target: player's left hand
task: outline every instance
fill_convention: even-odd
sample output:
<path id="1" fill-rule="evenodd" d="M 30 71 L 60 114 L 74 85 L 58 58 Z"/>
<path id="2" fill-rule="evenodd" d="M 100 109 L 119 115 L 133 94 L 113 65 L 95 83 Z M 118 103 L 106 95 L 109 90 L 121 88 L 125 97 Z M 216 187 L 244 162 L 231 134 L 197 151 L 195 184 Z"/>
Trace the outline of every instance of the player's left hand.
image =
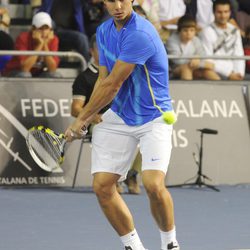
<path id="1" fill-rule="evenodd" d="M 65 132 L 65 137 L 67 142 L 71 142 L 76 139 L 82 139 L 87 133 L 87 124 L 84 124 L 84 122 L 80 121 L 77 119 L 76 119 L 73 124 L 68 127 Z"/>

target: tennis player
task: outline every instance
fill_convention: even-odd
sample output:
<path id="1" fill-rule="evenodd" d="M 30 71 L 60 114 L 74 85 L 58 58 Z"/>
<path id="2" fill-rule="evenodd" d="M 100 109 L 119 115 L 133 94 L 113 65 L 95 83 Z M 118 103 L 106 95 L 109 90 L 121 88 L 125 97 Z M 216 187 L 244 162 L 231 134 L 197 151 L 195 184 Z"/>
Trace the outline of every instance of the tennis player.
<path id="1" fill-rule="evenodd" d="M 170 159 L 172 126 L 165 123 L 162 118 L 162 112 L 172 110 L 171 99 L 169 93 L 168 70 L 168 61 L 165 49 L 156 30 L 151 23 L 134 12 L 132 8 L 133 0 L 103 0 L 111 18 L 98 27 L 97 34 L 97 41 L 99 53 L 99 75 L 94 90 L 90 99 L 71 126 L 65 132 L 68 142 L 81 137 L 83 128 L 87 127 L 98 112 L 102 108 L 113 100 L 111 108 L 102 115 L 102 122 L 94 126 L 92 142 L 92 161 L 93 187 L 103 212 L 113 227 L 119 235 L 125 250 L 141 250 L 145 249 L 136 231 L 132 216 L 126 204 L 116 189 L 116 183 L 125 179 L 133 158 L 138 143 L 139 143 L 142 156 L 142 180 L 150 201 L 151 212 L 160 230 L 162 250 L 180 250 L 176 237 L 173 203 L 171 196 L 165 186 L 165 177 Z"/>

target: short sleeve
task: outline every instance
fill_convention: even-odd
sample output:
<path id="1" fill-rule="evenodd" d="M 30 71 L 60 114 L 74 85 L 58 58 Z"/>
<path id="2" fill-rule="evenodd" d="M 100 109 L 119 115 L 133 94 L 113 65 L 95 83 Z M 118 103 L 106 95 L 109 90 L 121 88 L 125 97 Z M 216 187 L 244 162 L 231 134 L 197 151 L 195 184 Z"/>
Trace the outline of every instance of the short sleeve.
<path id="1" fill-rule="evenodd" d="M 156 52 L 156 47 L 152 37 L 148 34 L 143 31 L 136 31 L 125 35 L 121 42 L 121 48 L 120 53 L 118 57 L 119 60 L 129 63 L 138 64 L 144 65 L 147 60 Z"/>
<path id="2" fill-rule="evenodd" d="M 82 72 L 82 73 L 78 75 L 74 81 L 74 82 L 72 86 L 72 95 L 75 96 L 87 96 L 87 91 L 85 85 L 85 81 L 84 72 Z"/>
<path id="3" fill-rule="evenodd" d="M 102 45 L 104 44 L 102 35 L 102 31 L 101 28 L 98 27 L 97 29 L 96 36 L 96 40 L 98 49 L 99 59 L 99 65 L 102 66 L 107 66 L 106 64 L 106 60 L 104 54 L 104 50 Z"/>

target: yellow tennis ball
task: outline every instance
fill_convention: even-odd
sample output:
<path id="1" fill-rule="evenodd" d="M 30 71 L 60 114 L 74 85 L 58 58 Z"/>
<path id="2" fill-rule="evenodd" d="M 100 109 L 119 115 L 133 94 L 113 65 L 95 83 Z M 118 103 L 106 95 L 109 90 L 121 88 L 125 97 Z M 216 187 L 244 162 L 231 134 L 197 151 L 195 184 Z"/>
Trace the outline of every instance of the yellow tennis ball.
<path id="1" fill-rule="evenodd" d="M 163 120 L 168 124 L 170 125 L 175 123 L 177 121 L 177 117 L 174 111 L 167 111 L 163 113 L 162 116 Z"/>

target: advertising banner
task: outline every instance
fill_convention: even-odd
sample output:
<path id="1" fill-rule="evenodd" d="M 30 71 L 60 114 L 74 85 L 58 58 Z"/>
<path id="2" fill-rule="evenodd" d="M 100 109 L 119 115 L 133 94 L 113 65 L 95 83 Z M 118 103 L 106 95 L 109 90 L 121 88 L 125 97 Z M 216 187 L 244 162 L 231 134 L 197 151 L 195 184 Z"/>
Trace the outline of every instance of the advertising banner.
<path id="1" fill-rule="evenodd" d="M 41 170 L 32 159 L 27 149 L 25 139 L 29 128 L 38 125 L 43 125 L 50 128 L 59 133 L 64 132 L 72 119 L 70 114 L 71 96 L 71 87 L 72 81 L 57 81 L 46 79 L 22 79 L 7 79 L 0 82 L 0 176 L 0 185 L 6 186 L 15 185 L 52 186 L 71 186 L 75 172 L 80 145 L 80 141 L 71 144 L 67 147 L 65 161 L 62 167 L 51 173 Z"/>
<path id="2" fill-rule="evenodd" d="M 171 84 L 171 92 L 174 103 L 174 107 L 178 117 L 178 122 L 174 125 L 173 144 L 173 152 L 167 181 L 171 184 L 183 183 L 193 177 L 191 181 L 194 181 L 198 170 L 197 162 L 199 161 L 199 155 L 201 135 L 200 129 L 209 128 L 217 131 L 219 134 L 203 134 L 203 149 L 202 172 L 212 180 L 206 180 L 207 183 L 220 184 L 250 183 L 250 142 L 248 120 L 245 102 L 243 96 L 243 83 L 239 82 L 201 82 L 197 81 L 189 82 L 180 82 L 176 81 Z"/>
<path id="3" fill-rule="evenodd" d="M 174 125 L 173 138 L 173 151 L 166 181 L 168 185 L 183 183 L 193 177 L 195 179 L 198 169 L 199 154 L 201 134 L 200 129 L 207 128 L 217 130 L 219 134 L 203 134 L 203 153 L 202 170 L 212 181 L 206 180 L 210 184 L 227 184 L 250 183 L 250 142 L 248 120 L 242 87 L 244 83 L 208 82 L 191 82 L 173 81 L 170 86 L 174 107 L 178 116 L 178 122 Z M 70 187 L 74 184 L 76 186 L 91 186 L 92 178 L 90 172 L 91 143 L 82 143 L 78 140 L 66 146 L 65 161 L 60 168 L 51 173 L 41 170 L 32 159 L 26 147 L 25 139 L 29 128 L 36 125 L 44 125 L 59 133 L 64 132 L 72 120 L 70 113 L 72 79 L 9 79 L 1 78 L 0 84 L 0 186 L 41 186 Z M 79 168 L 76 176 L 77 165 Z"/>

